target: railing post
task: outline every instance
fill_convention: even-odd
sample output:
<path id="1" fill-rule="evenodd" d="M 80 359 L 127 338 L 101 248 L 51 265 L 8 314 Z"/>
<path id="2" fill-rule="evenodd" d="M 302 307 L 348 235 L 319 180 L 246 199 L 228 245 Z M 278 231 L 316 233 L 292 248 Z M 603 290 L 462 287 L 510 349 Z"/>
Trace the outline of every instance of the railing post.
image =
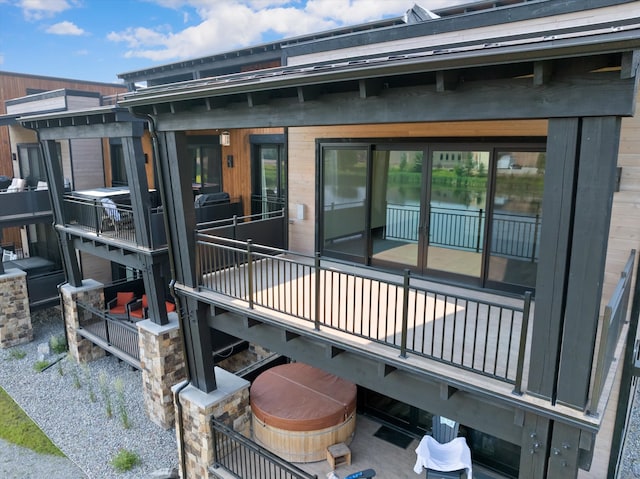
<path id="1" fill-rule="evenodd" d="M 476 252 L 480 251 L 481 244 L 481 240 L 482 224 L 483 209 L 479 209 L 478 221 L 477 234 L 476 248 Z"/>
<path id="2" fill-rule="evenodd" d="M 238 219 L 237 215 L 234 215 L 233 218 L 233 240 L 237 240 L 237 229 Z"/>
<path id="3" fill-rule="evenodd" d="M 401 350 L 400 357 L 405 358 L 407 357 L 407 353 L 408 327 L 408 318 L 409 296 L 410 272 L 409 268 L 404 270 L 403 293 L 402 318 L 401 345 L 400 348 Z"/>
<path id="4" fill-rule="evenodd" d="M 597 360 L 595 366 L 595 372 L 589 400 L 586 410 L 587 415 L 597 416 L 597 411 L 605 375 L 605 366 L 607 351 L 607 345 L 609 337 L 609 332 L 612 314 L 612 309 L 608 304 L 605 308 L 604 315 L 602 322 L 602 329 L 600 333 L 600 337 Z"/>
<path id="5" fill-rule="evenodd" d="M 252 309 L 254 308 L 254 300 L 253 293 L 254 289 L 253 276 L 253 271 L 252 248 L 252 240 L 248 238 L 247 243 L 247 261 L 248 283 L 248 294 L 249 308 Z"/>
<path id="6" fill-rule="evenodd" d="M 531 300 L 532 294 L 530 290 L 524 293 L 524 300 L 522 322 L 520 339 L 518 355 L 518 359 L 515 382 L 513 393 L 518 395 L 522 395 L 522 382 L 524 363 L 529 321 Z"/>
<path id="7" fill-rule="evenodd" d="M 320 331 L 320 302 L 321 286 L 321 282 L 320 257 L 320 253 L 316 251 L 314 260 L 315 280 L 315 295 L 314 299 L 315 303 L 314 320 L 314 324 L 315 330 Z"/>
<path id="8" fill-rule="evenodd" d="M 535 256 L 537 244 L 537 237 L 539 226 L 539 214 L 537 213 L 535 217 L 534 229 L 533 244 L 532 243 L 531 262 L 535 262 Z"/>
<path id="9" fill-rule="evenodd" d="M 95 219 L 95 231 L 98 236 L 101 234 L 101 219 L 99 213 L 99 207 L 94 203 L 93 207 L 93 211 Z"/>

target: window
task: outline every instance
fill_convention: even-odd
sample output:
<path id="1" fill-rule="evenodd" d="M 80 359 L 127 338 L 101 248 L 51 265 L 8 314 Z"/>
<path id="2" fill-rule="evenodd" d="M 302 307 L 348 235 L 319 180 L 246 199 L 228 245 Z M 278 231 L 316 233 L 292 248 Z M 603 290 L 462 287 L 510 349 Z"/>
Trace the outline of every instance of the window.
<path id="1" fill-rule="evenodd" d="M 223 191 L 222 186 L 221 155 L 221 149 L 217 137 L 201 135 L 203 136 L 188 136 L 188 150 L 191 158 L 193 175 L 192 180 L 194 190 L 200 193 L 214 193 Z"/>
<path id="2" fill-rule="evenodd" d="M 39 144 L 18 144 L 18 150 L 20 177 L 27 179 L 27 187 L 37 187 L 38 181 L 47 181 L 46 172 L 44 161 Z M 58 160 L 61 161 L 62 156 L 60 143 L 56 143 Z"/>

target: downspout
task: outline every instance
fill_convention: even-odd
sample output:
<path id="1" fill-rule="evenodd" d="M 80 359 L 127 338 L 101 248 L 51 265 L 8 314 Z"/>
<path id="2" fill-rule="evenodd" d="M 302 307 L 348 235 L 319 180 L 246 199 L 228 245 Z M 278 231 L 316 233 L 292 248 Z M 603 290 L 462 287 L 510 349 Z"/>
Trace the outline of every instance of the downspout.
<path id="1" fill-rule="evenodd" d="M 158 181 L 162 187 L 157 188 L 160 193 L 161 203 L 164 208 L 163 220 L 165 230 L 167 233 L 167 247 L 169 260 L 171 279 L 169 287 L 173 299 L 176 305 L 176 310 L 178 314 L 179 330 L 181 341 L 183 355 L 185 362 L 186 379 L 173 391 L 173 400 L 177 410 L 176 419 L 176 431 L 179 438 L 179 452 L 181 477 L 186 478 L 186 463 L 184 443 L 184 428 L 182 415 L 183 411 L 180 399 L 180 394 L 190 383 L 190 378 L 189 363 L 186 352 L 183 322 L 183 315 L 179 297 L 175 292 L 175 285 L 176 269 L 173 254 L 170 230 L 170 224 L 168 220 L 168 211 L 166 207 L 166 196 L 164 188 L 164 173 L 163 169 L 160 165 L 160 159 L 157 134 L 154 118 L 150 115 L 138 114 L 130 110 L 134 116 L 145 119 L 148 123 L 152 144 L 152 151 L 154 163 L 158 177 Z"/>

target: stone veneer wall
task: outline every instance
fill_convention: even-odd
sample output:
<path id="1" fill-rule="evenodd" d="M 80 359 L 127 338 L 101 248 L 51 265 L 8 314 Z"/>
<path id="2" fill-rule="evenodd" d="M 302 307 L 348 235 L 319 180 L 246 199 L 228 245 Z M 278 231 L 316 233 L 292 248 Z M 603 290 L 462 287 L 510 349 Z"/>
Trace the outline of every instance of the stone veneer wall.
<path id="1" fill-rule="evenodd" d="M 104 309 L 104 299 L 103 284 L 92 279 L 83 280 L 81 287 L 74 287 L 67 283 L 61 287 L 61 292 L 63 299 L 63 310 L 68 342 L 69 352 L 74 359 L 79 362 L 88 362 L 104 356 L 106 351 L 76 333 L 83 318 L 83 316 L 92 314 L 79 309 L 77 303 L 81 302 L 99 309 Z"/>
<path id="2" fill-rule="evenodd" d="M 174 427 L 175 415 L 171 387 L 186 379 L 186 366 L 182 338 L 177 315 L 176 313 L 169 313 L 169 324 L 161 326 L 149 320 L 138 322 L 140 359 L 141 363 L 143 387 L 143 398 L 146 412 L 149 418 L 155 423 L 166 429 Z"/>
<path id="3" fill-rule="evenodd" d="M 183 452 L 186 471 L 181 470 L 180 475 L 182 479 L 211 479 L 217 477 L 209 470 L 214 461 L 214 448 L 211 418 L 214 418 L 246 437 L 250 437 L 250 428 L 251 414 L 249 396 L 249 382 L 217 367 L 215 369 L 217 389 L 209 394 L 205 393 L 190 385 L 181 390 L 184 384 L 175 386 L 174 391 L 179 393 L 178 403 L 176 403 L 176 415 L 182 408 L 182 427 L 176 427 L 180 463 L 183 464 Z"/>
<path id="4" fill-rule="evenodd" d="M 33 337 L 26 278 L 26 272 L 16 269 L 8 269 L 0 277 L 0 321 L 0 348 L 6 348 L 32 341 Z"/>

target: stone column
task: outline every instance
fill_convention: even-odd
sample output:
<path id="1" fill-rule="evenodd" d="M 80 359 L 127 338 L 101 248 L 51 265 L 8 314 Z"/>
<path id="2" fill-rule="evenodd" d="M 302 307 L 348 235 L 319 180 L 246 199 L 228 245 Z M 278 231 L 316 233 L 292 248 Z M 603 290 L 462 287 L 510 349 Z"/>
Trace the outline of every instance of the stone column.
<path id="1" fill-rule="evenodd" d="M 82 281 L 82 287 L 74 287 L 67 283 L 61 287 L 61 292 L 63 300 L 65 327 L 66 327 L 69 352 L 74 359 L 79 362 L 88 362 L 99 358 L 105 356 L 105 350 L 79 335 L 77 332 L 84 315 L 89 315 L 90 313 L 79 309 L 77 303 L 80 302 L 99 309 L 104 309 L 104 301 L 103 284 L 91 279 Z"/>
<path id="2" fill-rule="evenodd" d="M 33 337 L 27 288 L 26 273 L 18 269 L 13 268 L 6 270 L 4 274 L 0 275 L 0 348 L 8 348 L 20 344 L 32 341 Z"/>
<path id="3" fill-rule="evenodd" d="M 182 340 L 177 313 L 168 313 L 169 324 L 165 325 L 159 325 L 148 319 L 137 323 L 139 334 L 139 346 L 143 385 L 143 398 L 147 416 L 155 423 L 166 429 L 173 427 L 175 418 L 171 387 L 186 378 L 186 365 Z"/>
<path id="4" fill-rule="evenodd" d="M 186 471 L 181 469 L 180 474 L 181 479 L 212 479 L 216 477 L 209 470 L 214 461 L 214 452 L 213 435 L 210 418 L 214 418 L 246 437 L 250 437 L 250 428 L 251 414 L 249 398 L 249 382 L 216 366 L 215 371 L 217 390 L 207 394 L 190 385 L 177 385 L 173 388 L 174 392 L 179 392 L 176 404 L 176 414 L 182 418 L 181 424 L 176 427 L 180 464 L 184 464 Z"/>

